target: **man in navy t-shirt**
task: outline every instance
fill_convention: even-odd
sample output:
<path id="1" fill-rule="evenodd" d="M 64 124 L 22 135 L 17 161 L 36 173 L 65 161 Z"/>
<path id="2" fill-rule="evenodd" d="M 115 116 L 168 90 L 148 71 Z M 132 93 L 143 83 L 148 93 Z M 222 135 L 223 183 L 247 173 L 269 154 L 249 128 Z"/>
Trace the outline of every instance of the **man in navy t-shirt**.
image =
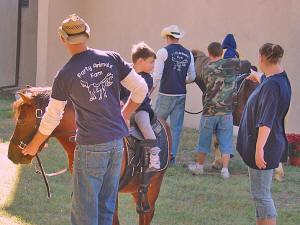
<path id="1" fill-rule="evenodd" d="M 23 154 L 35 155 L 39 147 L 47 138 L 59 123 L 68 98 L 72 101 L 75 111 L 77 129 L 76 134 L 77 146 L 74 153 L 73 176 L 73 190 L 71 216 L 71 223 L 78 225 L 93 225 L 97 224 L 106 225 L 112 225 L 118 188 L 121 163 L 123 152 L 123 137 L 128 135 L 127 126 L 130 116 L 139 106 L 143 101 L 148 90 L 145 81 L 122 59 L 118 53 L 87 48 L 86 41 L 89 37 L 90 31 L 89 26 L 77 15 L 73 14 L 63 21 L 58 30 L 61 40 L 72 57 L 67 63 L 57 74 L 54 80 L 50 101 L 37 133 L 30 144 L 23 150 Z M 121 84 L 133 93 L 121 112 L 119 94 Z"/>

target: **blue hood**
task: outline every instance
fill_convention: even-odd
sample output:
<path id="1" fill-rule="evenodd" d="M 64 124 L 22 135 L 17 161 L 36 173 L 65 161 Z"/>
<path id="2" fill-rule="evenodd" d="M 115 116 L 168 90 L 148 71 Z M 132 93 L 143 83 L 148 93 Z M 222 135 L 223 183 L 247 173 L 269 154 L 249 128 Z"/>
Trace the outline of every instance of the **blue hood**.
<path id="1" fill-rule="evenodd" d="M 233 34 L 227 34 L 224 40 L 223 41 L 222 45 L 223 49 L 230 48 L 234 50 L 237 48 L 235 39 L 234 38 Z"/>
<path id="2" fill-rule="evenodd" d="M 236 42 L 234 38 L 233 34 L 227 34 L 224 40 L 223 41 L 222 45 L 223 49 L 226 49 L 223 55 L 223 57 L 224 59 L 229 58 L 236 58 L 240 59 L 240 55 L 239 54 L 236 50 Z"/>

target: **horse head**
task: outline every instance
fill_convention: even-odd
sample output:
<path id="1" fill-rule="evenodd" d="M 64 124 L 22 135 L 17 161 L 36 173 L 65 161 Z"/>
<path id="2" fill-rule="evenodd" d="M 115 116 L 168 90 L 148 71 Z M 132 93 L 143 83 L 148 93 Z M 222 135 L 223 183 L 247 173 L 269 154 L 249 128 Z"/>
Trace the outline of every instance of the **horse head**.
<path id="1" fill-rule="evenodd" d="M 248 99 L 252 93 L 259 85 L 259 83 L 258 82 L 254 82 L 245 78 L 246 76 L 243 78 L 243 82 L 242 80 L 241 85 L 238 90 L 237 97 L 237 104 L 234 108 L 232 115 L 233 115 L 233 124 L 238 127 L 243 113 L 243 111 Z"/>
<path id="2" fill-rule="evenodd" d="M 41 95 L 38 97 L 35 95 L 35 91 L 34 88 L 24 89 L 17 93 L 21 97 L 13 103 L 13 106 L 15 113 L 16 126 L 12 136 L 9 144 L 8 155 L 9 159 L 16 164 L 30 164 L 34 156 L 24 156 L 21 151 L 23 150 L 32 139 L 37 130 L 39 124 L 37 122 L 41 118 L 45 108 L 45 103 L 42 103 L 42 100 L 47 102 L 47 94 Z M 39 105 L 44 107 L 37 107 L 37 101 Z M 45 89 L 49 94 L 49 89 Z M 43 96 L 42 99 L 40 96 Z"/>

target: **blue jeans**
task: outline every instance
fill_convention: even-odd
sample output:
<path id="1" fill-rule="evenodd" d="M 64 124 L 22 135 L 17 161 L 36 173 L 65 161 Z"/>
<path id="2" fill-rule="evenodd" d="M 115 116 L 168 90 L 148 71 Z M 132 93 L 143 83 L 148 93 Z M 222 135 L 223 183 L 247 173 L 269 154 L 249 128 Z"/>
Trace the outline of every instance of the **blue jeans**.
<path id="1" fill-rule="evenodd" d="M 123 142 L 121 138 L 107 143 L 92 145 L 77 145 L 74 154 L 75 155 L 73 169 L 73 190 L 71 214 L 71 223 L 74 225 L 111 225 L 113 221 L 113 216 L 115 208 L 119 182 L 121 162 L 123 154 Z"/>
<path id="2" fill-rule="evenodd" d="M 197 152 L 208 153 L 210 152 L 211 143 L 212 139 L 213 133 L 216 132 L 216 135 L 220 148 L 222 154 L 229 154 L 234 155 L 233 144 L 232 145 L 233 131 L 233 121 L 232 114 L 227 114 L 227 115 L 205 116 L 201 116 L 199 131 L 198 143 L 196 149 Z"/>
<path id="3" fill-rule="evenodd" d="M 276 217 L 277 217 L 277 214 L 275 206 L 273 201 L 271 197 L 271 194 L 270 189 L 272 181 L 273 169 L 269 170 L 258 170 L 248 167 L 249 176 L 250 182 L 250 191 L 253 197 L 256 217 L 260 218 L 260 220 L 263 220 L 267 215 L 269 219 Z"/>
<path id="4" fill-rule="evenodd" d="M 155 109 L 155 113 L 159 115 L 161 117 L 166 121 L 169 116 L 170 116 L 170 126 L 171 130 L 172 140 L 171 152 L 174 158 L 175 158 L 180 140 L 180 136 L 182 129 L 184 117 L 184 113 L 186 96 L 185 95 L 181 96 L 168 96 L 160 94 L 159 93 L 156 103 Z M 173 163 L 171 161 L 171 165 L 175 162 L 173 160 Z"/>

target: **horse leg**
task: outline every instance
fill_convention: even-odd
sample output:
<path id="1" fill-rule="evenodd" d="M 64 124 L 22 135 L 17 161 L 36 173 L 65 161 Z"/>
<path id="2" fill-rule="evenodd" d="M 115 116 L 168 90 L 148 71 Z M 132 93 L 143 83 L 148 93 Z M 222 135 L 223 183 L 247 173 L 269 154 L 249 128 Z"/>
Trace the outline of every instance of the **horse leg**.
<path id="1" fill-rule="evenodd" d="M 74 158 L 74 151 L 76 146 L 75 142 L 72 142 L 70 141 L 68 136 L 60 136 L 62 137 L 57 137 L 57 139 L 61 144 L 66 152 L 68 159 L 68 167 L 70 171 L 71 175 L 72 175 L 73 164 Z"/>
<path id="2" fill-rule="evenodd" d="M 120 225 L 118 217 L 118 196 L 117 194 L 116 204 L 114 214 L 113 221 L 113 225 Z"/>
<path id="3" fill-rule="evenodd" d="M 213 163 L 212 164 L 212 168 L 217 169 L 221 169 L 222 166 L 222 162 L 220 149 L 219 144 L 216 137 L 216 133 L 214 133 L 213 136 L 213 143 L 215 150 L 215 159 Z"/>
<path id="4" fill-rule="evenodd" d="M 282 163 L 279 163 L 279 164 L 278 168 L 275 168 L 275 172 L 274 179 L 279 182 L 282 182 L 283 181 L 284 173 L 282 165 Z"/>
<path id="5" fill-rule="evenodd" d="M 150 212 L 145 214 L 139 214 L 139 225 L 150 225 L 151 222 L 154 215 L 155 209 L 155 203 L 158 197 L 164 174 L 164 172 L 157 172 L 157 174 L 153 176 L 150 180 L 149 184 L 150 184 L 148 191 L 148 199 L 150 206 Z M 136 204 L 138 204 L 138 197 L 139 193 L 137 192 L 133 193 L 132 194 L 135 200 Z"/>

